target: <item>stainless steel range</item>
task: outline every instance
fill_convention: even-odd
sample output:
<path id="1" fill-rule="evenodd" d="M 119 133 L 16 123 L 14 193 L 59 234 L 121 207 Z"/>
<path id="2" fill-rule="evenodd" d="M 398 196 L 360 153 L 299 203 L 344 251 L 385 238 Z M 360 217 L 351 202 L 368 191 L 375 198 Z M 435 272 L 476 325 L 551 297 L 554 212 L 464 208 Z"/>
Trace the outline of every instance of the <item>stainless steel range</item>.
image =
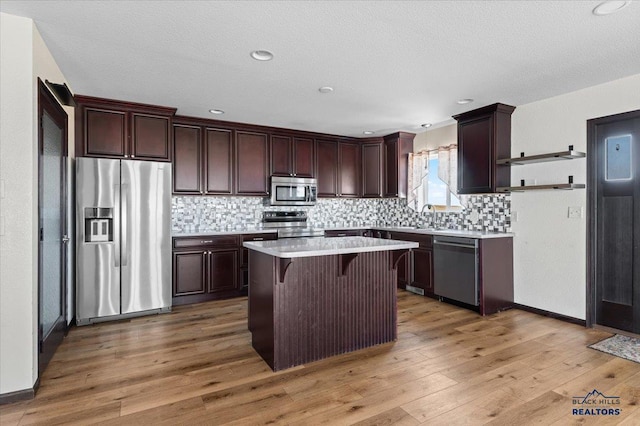
<path id="1" fill-rule="evenodd" d="M 308 217 L 306 211 L 267 211 L 263 213 L 263 228 L 268 229 L 277 229 L 278 234 L 278 238 L 291 238 L 314 237 L 322 237 L 325 230 L 309 227 L 308 222 Z"/>

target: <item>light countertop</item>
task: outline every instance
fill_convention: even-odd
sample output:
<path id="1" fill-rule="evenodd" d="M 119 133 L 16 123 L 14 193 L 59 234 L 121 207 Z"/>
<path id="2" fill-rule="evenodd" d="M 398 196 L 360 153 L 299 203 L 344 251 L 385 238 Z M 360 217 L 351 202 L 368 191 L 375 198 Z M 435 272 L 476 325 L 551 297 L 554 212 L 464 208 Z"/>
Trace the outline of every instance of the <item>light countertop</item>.
<path id="1" fill-rule="evenodd" d="M 363 237 L 321 238 L 307 238 L 285 239 L 269 241 L 251 242 L 247 242 L 243 243 L 244 247 L 264 253 L 273 256 L 283 258 L 293 258 L 355 253 L 397 250 L 419 248 L 419 243 Z"/>
<path id="2" fill-rule="evenodd" d="M 512 233 L 504 233 L 462 230 L 438 229 L 407 227 L 391 227 L 369 226 L 355 226 L 351 227 L 338 227 L 324 228 L 325 231 L 332 230 L 362 230 L 369 229 L 394 232 L 400 232 L 416 234 L 440 236 L 444 236 L 463 237 L 479 239 L 500 238 L 508 238 L 516 236 Z M 171 237 L 193 237 L 204 236 L 227 235 L 257 234 L 266 233 L 277 233 L 277 229 L 247 228 L 236 230 L 203 231 L 199 232 L 173 232 Z"/>
<path id="3" fill-rule="evenodd" d="M 251 229 L 229 230 L 211 231 L 189 232 L 172 232 L 172 237 L 196 237 L 205 236 L 228 235 L 233 235 L 256 234 L 277 233 L 277 229 L 258 229 L 255 228 Z"/>

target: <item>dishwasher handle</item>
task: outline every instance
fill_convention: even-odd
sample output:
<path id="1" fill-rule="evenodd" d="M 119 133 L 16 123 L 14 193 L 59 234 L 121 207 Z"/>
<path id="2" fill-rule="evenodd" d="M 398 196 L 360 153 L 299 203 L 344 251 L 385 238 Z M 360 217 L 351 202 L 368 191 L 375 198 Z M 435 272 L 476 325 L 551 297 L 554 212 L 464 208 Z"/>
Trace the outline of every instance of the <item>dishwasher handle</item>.
<path id="1" fill-rule="evenodd" d="M 451 246 L 465 248 L 474 249 L 478 249 L 478 239 L 467 238 L 449 237 L 435 237 L 433 241 L 434 246 L 438 245 L 443 246 Z"/>

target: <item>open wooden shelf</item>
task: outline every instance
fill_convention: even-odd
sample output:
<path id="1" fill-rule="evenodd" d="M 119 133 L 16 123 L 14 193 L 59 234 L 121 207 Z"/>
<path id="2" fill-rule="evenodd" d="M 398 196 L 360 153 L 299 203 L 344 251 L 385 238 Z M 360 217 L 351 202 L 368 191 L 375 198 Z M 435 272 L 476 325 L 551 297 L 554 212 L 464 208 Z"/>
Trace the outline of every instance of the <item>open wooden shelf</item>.
<path id="1" fill-rule="evenodd" d="M 505 193 L 514 192 L 521 192 L 533 190 L 563 190 L 584 189 L 586 184 L 565 183 L 560 184 L 555 184 L 537 185 L 523 186 L 501 187 L 497 188 L 497 192 Z"/>
<path id="2" fill-rule="evenodd" d="M 569 160 L 577 158 L 583 158 L 587 155 L 585 153 L 573 150 L 564 151 L 544 154 L 529 156 L 517 157 L 505 159 L 498 159 L 495 164 L 502 165 L 519 165 L 564 160 Z"/>

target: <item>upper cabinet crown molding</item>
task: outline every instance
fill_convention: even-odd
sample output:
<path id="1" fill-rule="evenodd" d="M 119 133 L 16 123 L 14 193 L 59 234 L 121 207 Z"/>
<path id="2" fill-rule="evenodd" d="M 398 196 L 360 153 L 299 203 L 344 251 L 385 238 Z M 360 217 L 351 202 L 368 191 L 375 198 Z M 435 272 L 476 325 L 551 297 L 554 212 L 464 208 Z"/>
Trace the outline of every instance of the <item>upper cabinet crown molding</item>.
<path id="1" fill-rule="evenodd" d="M 497 103 L 453 116 L 458 122 L 457 128 L 458 136 L 458 194 L 469 194 L 495 193 L 498 187 L 510 187 L 510 167 L 497 166 L 498 159 L 511 158 L 511 115 L 515 109 L 513 106 Z"/>

